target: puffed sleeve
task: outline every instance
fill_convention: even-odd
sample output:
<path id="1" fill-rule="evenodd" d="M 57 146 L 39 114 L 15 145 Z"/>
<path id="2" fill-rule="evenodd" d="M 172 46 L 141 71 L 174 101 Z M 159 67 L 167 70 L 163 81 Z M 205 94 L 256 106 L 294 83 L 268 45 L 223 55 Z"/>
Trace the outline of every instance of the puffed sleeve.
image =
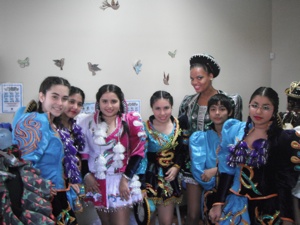
<path id="1" fill-rule="evenodd" d="M 236 144 L 237 140 L 241 140 L 244 133 L 245 123 L 235 119 L 229 119 L 224 123 L 221 135 L 222 135 L 222 141 L 220 145 L 220 151 L 218 155 L 218 169 L 220 174 L 219 183 L 219 187 L 223 187 L 217 189 L 217 191 L 214 204 L 212 205 L 219 204 L 224 204 L 229 190 L 232 184 L 236 170 L 236 167 L 230 167 L 227 163 L 227 158 L 229 154 L 229 145 Z"/>
<path id="2" fill-rule="evenodd" d="M 127 165 L 124 173 L 127 177 L 132 178 L 134 174 L 136 174 L 137 171 L 141 161 L 144 156 L 145 152 L 146 135 L 144 127 L 141 116 L 138 112 L 131 112 L 126 114 L 125 115 L 125 119 L 129 127 L 129 144 L 130 152 L 129 161 Z"/>
<path id="3" fill-rule="evenodd" d="M 206 168 L 207 151 L 209 151 L 209 149 L 208 142 L 206 137 L 208 133 L 201 131 L 195 131 L 191 136 L 189 140 L 190 151 L 191 157 L 191 168 L 193 176 L 200 185 L 206 190 L 211 190 L 215 185 L 215 176 L 211 178 L 208 182 L 204 182 L 201 178 L 201 176 Z"/>
<path id="4" fill-rule="evenodd" d="M 31 161 L 35 165 L 40 159 L 44 153 L 47 148 L 49 143 L 48 139 L 51 132 L 50 125 L 47 114 L 42 114 L 35 112 L 33 113 L 26 113 L 19 116 L 18 121 L 14 121 L 13 134 L 14 142 L 17 144 L 22 153 L 22 158 Z"/>
<path id="5" fill-rule="evenodd" d="M 244 122 L 242 122 L 236 119 L 229 119 L 224 123 L 223 128 L 221 133 L 222 137 L 222 140 L 220 146 L 220 151 L 218 155 L 219 162 L 218 167 L 220 173 L 224 173 L 233 174 L 235 173 L 235 169 L 233 167 L 229 167 L 227 164 L 227 158 L 229 154 L 229 145 L 231 145 L 236 144 L 237 140 L 241 140 L 243 138 L 245 126 L 247 124 Z"/>
<path id="6" fill-rule="evenodd" d="M 286 218 L 293 218 L 292 198 L 292 194 L 291 192 L 292 188 L 296 185 L 299 174 L 300 158 L 299 160 L 300 152 L 300 134 L 298 134 L 293 130 L 284 130 L 280 136 L 278 140 L 279 145 L 275 152 L 274 152 L 276 169 L 276 182 L 279 200 L 280 214 L 283 220 Z"/>
<path id="7" fill-rule="evenodd" d="M 76 123 L 81 127 L 81 131 L 84 137 L 85 144 L 83 149 L 80 153 L 82 161 L 83 160 L 87 160 L 89 157 L 89 151 L 90 145 L 88 141 L 88 135 L 87 135 L 89 128 L 89 124 L 91 120 L 93 120 L 94 115 L 90 114 L 79 114 L 77 118 L 76 119 Z"/>

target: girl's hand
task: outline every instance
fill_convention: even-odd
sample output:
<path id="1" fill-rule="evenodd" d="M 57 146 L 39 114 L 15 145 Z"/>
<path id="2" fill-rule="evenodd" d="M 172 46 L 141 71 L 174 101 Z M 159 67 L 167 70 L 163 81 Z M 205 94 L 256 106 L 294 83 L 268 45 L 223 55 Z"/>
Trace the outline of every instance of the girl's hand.
<path id="1" fill-rule="evenodd" d="M 57 195 L 57 193 L 56 189 L 52 188 L 56 185 L 52 184 L 50 191 L 50 195 L 53 197 Z"/>
<path id="2" fill-rule="evenodd" d="M 124 200 L 128 201 L 130 196 L 130 192 L 128 184 L 129 180 L 127 179 L 123 176 L 122 177 L 120 181 L 119 190 L 119 191 L 121 199 L 126 199 Z"/>
<path id="3" fill-rule="evenodd" d="M 80 193 L 80 184 L 71 184 L 69 185 L 73 188 L 77 195 L 78 194 Z"/>
<path id="4" fill-rule="evenodd" d="M 173 181 L 177 176 L 178 172 L 179 172 L 179 168 L 178 168 L 175 166 L 171 167 L 166 173 L 165 180 L 169 182 Z"/>
<path id="5" fill-rule="evenodd" d="M 211 168 L 209 169 L 203 171 L 205 172 L 201 175 L 201 179 L 205 182 L 207 182 L 213 177 L 217 174 L 217 167 L 213 167 L 215 168 Z"/>
<path id="6" fill-rule="evenodd" d="M 216 223 L 218 222 L 221 217 L 221 213 L 222 207 L 221 205 L 216 205 L 212 207 L 209 212 L 209 218 L 211 222 L 215 224 Z"/>
<path id="7" fill-rule="evenodd" d="M 99 185 L 93 175 L 94 174 L 89 173 L 85 175 L 84 180 L 85 188 L 86 192 L 98 193 L 100 192 L 99 187 Z"/>

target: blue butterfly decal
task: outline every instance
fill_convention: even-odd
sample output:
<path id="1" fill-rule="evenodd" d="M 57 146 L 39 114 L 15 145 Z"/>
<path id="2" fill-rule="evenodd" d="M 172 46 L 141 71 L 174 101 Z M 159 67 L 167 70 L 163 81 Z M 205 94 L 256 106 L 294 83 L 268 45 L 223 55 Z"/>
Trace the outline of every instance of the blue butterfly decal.
<path id="1" fill-rule="evenodd" d="M 28 67 L 29 65 L 29 57 L 27 57 L 23 60 L 19 60 L 17 61 L 19 65 L 21 68 Z"/>
<path id="2" fill-rule="evenodd" d="M 141 60 L 138 60 L 134 65 L 133 67 L 137 75 L 140 73 L 142 65 Z"/>

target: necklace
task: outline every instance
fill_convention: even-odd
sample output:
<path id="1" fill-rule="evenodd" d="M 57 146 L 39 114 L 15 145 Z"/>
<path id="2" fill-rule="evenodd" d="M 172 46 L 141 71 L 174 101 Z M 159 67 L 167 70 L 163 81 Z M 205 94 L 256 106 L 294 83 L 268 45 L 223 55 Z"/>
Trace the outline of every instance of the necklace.
<path id="1" fill-rule="evenodd" d="M 84 138 L 81 129 L 75 122 L 75 120 L 71 120 L 73 134 L 73 138 L 72 139 L 71 134 L 68 128 L 61 126 L 61 128 L 58 128 L 57 131 L 59 134 L 64 145 L 64 151 L 65 155 L 64 160 L 65 175 L 69 178 L 72 184 L 81 183 L 82 180 L 81 177 L 78 165 L 79 160 L 76 155 L 78 151 L 82 151 L 84 147 Z"/>
<path id="2" fill-rule="evenodd" d="M 265 139 L 259 139 L 255 141 L 254 141 L 252 145 L 253 146 L 253 150 L 249 149 L 247 144 L 245 141 L 241 141 L 236 145 L 233 144 L 229 145 L 229 151 L 230 153 L 227 158 L 227 165 L 234 167 L 238 165 L 239 164 L 246 164 L 249 166 L 255 167 L 259 168 L 261 165 L 265 165 L 267 161 L 268 155 L 268 146 L 269 148 L 268 141 Z"/>
<path id="3" fill-rule="evenodd" d="M 121 122 L 116 126 L 119 130 L 118 135 L 118 142 L 116 143 L 112 149 L 113 155 L 112 157 L 113 161 L 111 165 L 113 168 L 118 169 L 122 168 L 124 164 L 123 161 L 125 157 L 124 153 L 125 151 L 125 147 L 121 144 L 120 140 Z M 100 146 L 107 147 L 106 139 L 108 135 L 107 136 L 108 127 L 107 123 L 105 121 L 101 121 L 103 122 L 97 123 L 96 128 L 94 132 L 94 143 Z M 108 165 L 107 164 L 107 154 L 100 153 L 95 160 L 95 171 L 96 169 L 95 177 L 99 179 L 105 179 L 106 177 L 106 173 Z"/>

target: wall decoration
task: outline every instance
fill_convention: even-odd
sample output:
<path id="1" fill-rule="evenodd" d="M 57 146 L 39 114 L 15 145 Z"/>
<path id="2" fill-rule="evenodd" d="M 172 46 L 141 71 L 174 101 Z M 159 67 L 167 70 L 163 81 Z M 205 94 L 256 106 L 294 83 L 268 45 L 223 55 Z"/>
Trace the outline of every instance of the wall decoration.
<path id="1" fill-rule="evenodd" d="M 63 57 L 62 59 L 58 60 L 60 59 L 56 60 L 52 60 L 54 61 L 56 66 L 57 66 L 62 70 L 63 70 L 64 62 L 65 59 Z"/>
<path id="2" fill-rule="evenodd" d="M 127 111 L 130 112 L 134 111 L 137 112 L 141 113 L 141 100 L 137 99 L 126 99 L 126 101 L 128 109 Z"/>
<path id="3" fill-rule="evenodd" d="M 174 52 L 168 51 L 168 54 L 173 58 L 175 58 L 175 56 L 177 52 L 177 50 L 172 51 Z"/>
<path id="4" fill-rule="evenodd" d="M 101 71 L 101 70 L 98 66 L 98 64 L 93 64 L 90 62 L 88 62 L 88 67 L 89 71 L 91 71 L 93 76 L 97 75 L 96 74 L 96 71 Z"/>
<path id="5" fill-rule="evenodd" d="M 111 0 L 111 4 L 109 4 L 107 0 L 105 0 L 104 2 L 103 0 L 102 6 L 100 8 L 104 10 L 110 7 L 115 10 L 119 9 L 120 6 L 117 0 L 115 3 L 115 0 Z"/>
<path id="6" fill-rule="evenodd" d="M 142 65 L 141 60 L 138 60 L 134 63 L 133 67 L 137 75 L 140 73 Z"/>
<path id="7" fill-rule="evenodd" d="M 29 65 L 29 57 L 27 57 L 23 60 L 19 60 L 17 61 L 20 67 L 23 68 L 30 66 Z"/>
<path id="8" fill-rule="evenodd" d="M 169 74 L 165 75 L 167 74 L 164 73 L 163 83 L 166 85 L 169 85 Z"/>
<path id="9" fill-rule="evenodd" d="M 1 102 L 1 109 L 2 109 L 0 113 L 15 113 L 20 106 L 21 108 L 23 101 L 23 84 L 19 83 L 2 83 L 0 86 L 1 91 L 0 92 L 2 97 Z"/>

